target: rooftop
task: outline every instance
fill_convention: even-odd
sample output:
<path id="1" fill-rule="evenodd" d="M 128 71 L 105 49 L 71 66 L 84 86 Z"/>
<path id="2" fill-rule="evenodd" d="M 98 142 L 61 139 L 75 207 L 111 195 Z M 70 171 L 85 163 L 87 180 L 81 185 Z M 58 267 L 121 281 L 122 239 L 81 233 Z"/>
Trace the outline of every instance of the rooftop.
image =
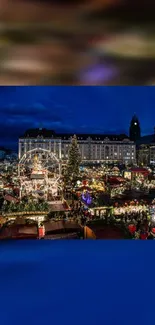
<path id="1" fill-rule="evenodd" d="M 52 130 L 49 130 L 45 128 L 38 128 L 34 129 L 30 129 L 26 130 L 26 131 L 23 136 L 20 137 L 23 138 L 30 138 L 28 137 L 34 138 L 39 137 L 50 138 L 54 136 L 55 134 L 56 133 Z"/>
<path id="2" fill-rule="evenodd" d="M 29 138 L 35 138 L 39 137 L 46 138 L 60 138 L 64 140 L 68 140 L 75 134 L 73 133 L 56 133 L 55 131 L 46 129 L 44 128 L 37 128 L 35 129 L 29 129 L 25 132 L 23 136 L 20 137 L 20 139 Z M 84 134 L 79 133 L 77 134 L 76 132 L 77 139 L 80 140 L 86 140 L 89 138 L 90 138 L 95 141 L 103 140 L 112 141 L 119 141 L 128 140 L 129 142 L 129 137 L 125 134 L 94 134 L 82 133 Z"/>

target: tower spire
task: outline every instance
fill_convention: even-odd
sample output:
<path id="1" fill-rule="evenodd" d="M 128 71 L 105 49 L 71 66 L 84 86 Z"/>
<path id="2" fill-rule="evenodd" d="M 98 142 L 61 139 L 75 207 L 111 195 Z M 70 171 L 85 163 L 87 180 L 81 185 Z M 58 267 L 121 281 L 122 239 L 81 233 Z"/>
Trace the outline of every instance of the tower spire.
<path id="1" fill-rule="evenodd" d="M 39 130 L 42 130 L 43 129 L 43 125 L 41 121 L 39 124 Z"/>
<path id="2" fill-rule="evenodd" d="M 130 140 L 135 142 L 140 138 L 141 134 L 140 123 L 136 115 L 134 113 L 134 115 L 131 120 L 130 125 L 129 131 L 130 139 Z"/>

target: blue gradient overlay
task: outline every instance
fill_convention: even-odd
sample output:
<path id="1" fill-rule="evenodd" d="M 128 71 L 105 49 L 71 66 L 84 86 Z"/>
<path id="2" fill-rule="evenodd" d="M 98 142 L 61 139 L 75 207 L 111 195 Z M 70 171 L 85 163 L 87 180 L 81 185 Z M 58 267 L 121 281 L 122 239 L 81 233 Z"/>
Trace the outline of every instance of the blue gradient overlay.
<path id="1" fill-rule="evenodd" d="M 24 241 L 0 242 L 0 323 L 5 325 L 10 324 L 29 324 L 78 325 L 103 325 L 154 324 L 154 283 L 155 267 L 154 258 L 155 246 L 154 242 L 146 241 L 129 241 L 124 241 Z"/>

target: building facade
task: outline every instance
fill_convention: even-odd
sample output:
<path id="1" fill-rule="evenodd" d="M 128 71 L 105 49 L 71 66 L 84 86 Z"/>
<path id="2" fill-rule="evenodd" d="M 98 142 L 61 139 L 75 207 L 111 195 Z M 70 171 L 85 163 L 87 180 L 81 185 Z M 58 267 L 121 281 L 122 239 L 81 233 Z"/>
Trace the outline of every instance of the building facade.
<path id="1" fill-rule="evenodd" d="M 118 162 L 127 164 L 136 163 L 136 148 L 134 142 L 130 141 L 128 137 L 124 135 L 120 136 L 116 135 L 117 136 L 111 135 L 86 135 L 78 134 L 77 138 L 82 161 L 85 162 Z M 61 145 L 62 159 L 67 160 L 68 158 L 68 151 L 71 140 L 72 135 L 61 135 Z"/>
<path id="2" fill-rule="evenodd" d="M 138 152 L 138 156 L 137 158 L 139 167 L 140 166 L 148 166 L 150 163 L 150 146 L 147 144 L 143 144 L 139 145 L 137 152 Z"/>
<path id="3" fill-rule="evenodd" d="M 155 165 L 155 127 L 154 129 L 154 133 L 146 136 L 141 137 L 137 143 L 137 147 L 138 163 L 140 165 L 148 166 L 149 165 Z"/>
<path id="4" fill-rule="evenodd" d="M 151 144 L 150 147 L 149 155 L 150 159 L 150 165 L 155 165 L 155 143 L 153 144 Z"/>
<path id="5" fill-rule="evenodd" d="M 42 129 L 30 129 L 25 132 L 24 136 L 23 136 L 19 138 L 18 149 L 18 156 L 19 160 L 21 159 L 23 155 L 32 150 L 35 149 L 39 148 L 51 151 L 52 152 L 61 160 L 61 138 L 60 138 L 56 136 L 54 131 L 50 130 Z"/>
<path id="6" fill-rule="evenodd" d="M 77 138 L 82 161 L 85 162 L 115 162 L 129 164 L 136 164 L 136 147 L 134 142 L 129 139 L 126 135 L 94 135 L 78 134 Z M 52 151 L 62 162 L 66 162 L 68 159 L 68 153 L 71 141 L 73 134 L 57 134 L 53 131 L 48 130 L 44 129 L 27 130 L 25 135 L 19 139 L 19 161 L 25 153 L 32 150 L 36 148 L 40 148 Z"/>
<path id="7" fill-rule="evenodd" d="M 151 143 L 149 144 L 141 144 L 138 149 L 138 164 L 144 166 L 155 165 L 155 143 Z"/>

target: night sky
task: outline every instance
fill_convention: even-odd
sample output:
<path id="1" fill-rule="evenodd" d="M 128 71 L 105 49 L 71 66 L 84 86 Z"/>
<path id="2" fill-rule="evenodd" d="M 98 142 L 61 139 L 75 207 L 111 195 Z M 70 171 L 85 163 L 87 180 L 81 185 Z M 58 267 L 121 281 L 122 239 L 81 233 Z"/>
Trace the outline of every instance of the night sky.
<path id="1" fill-rule="evenodd" d="M 128 134 L 129 123 L 133 114 L 136 113 L 141 123 L 141 127 L 142 135 L 152 134 L 155 123 L 155 87 L 105 87 L 85 86 L 81 87 L 67 86 L 23 86 L 9 87 L 1 86 L 0 91 L 0 145 L 10 148 L 16 149 L 17 145 L 18 137 L 22 135 L 26 129 L 31 128 L 43 127 L 52 129 L 58 132 L 93 133 L 124 133 Z"/>

